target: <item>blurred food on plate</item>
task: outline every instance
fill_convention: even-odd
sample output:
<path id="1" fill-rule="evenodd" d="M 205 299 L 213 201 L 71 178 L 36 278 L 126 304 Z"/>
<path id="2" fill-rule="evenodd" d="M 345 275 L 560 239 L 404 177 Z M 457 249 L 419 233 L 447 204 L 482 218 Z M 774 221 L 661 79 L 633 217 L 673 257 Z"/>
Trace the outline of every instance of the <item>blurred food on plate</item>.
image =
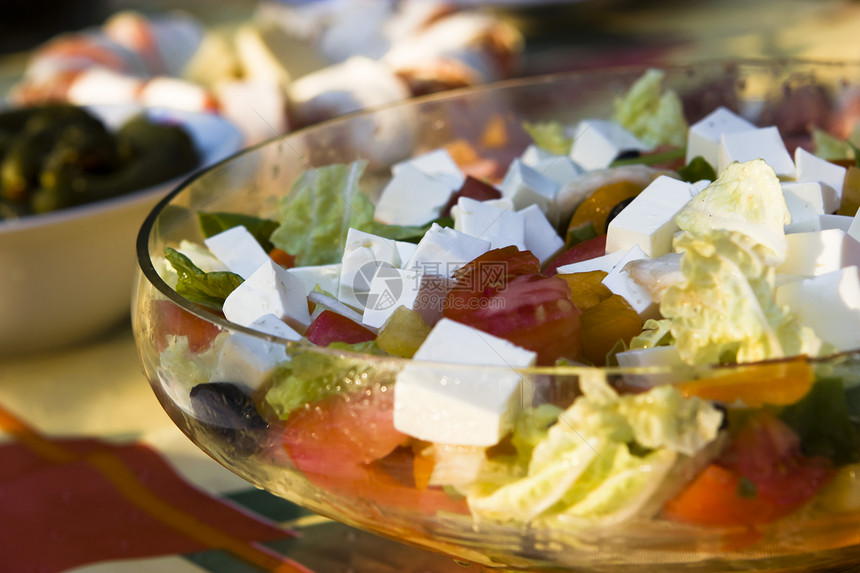
<path id="1" fill-rule="evenodd" d="M 7 94 L 10 105 L 25 105 L 52 102 L 83 104 L 135 103 L 222 114 L 240 127 L 249 145 L 334 116 L 418 95 L 508 78 L 518 74 L 523 48 L 523 36 L 510 22 L 492 12 L 468 8 L 448 0 L 323 0 L 306 3 L 260 2 L 250 18 L 227 26 L 205 26 L 197 17 L 179 10 L 151 15 L 128 10 L 113 14 L 101 26 L 56 36 L 33 50 L 22 77 Z"/>

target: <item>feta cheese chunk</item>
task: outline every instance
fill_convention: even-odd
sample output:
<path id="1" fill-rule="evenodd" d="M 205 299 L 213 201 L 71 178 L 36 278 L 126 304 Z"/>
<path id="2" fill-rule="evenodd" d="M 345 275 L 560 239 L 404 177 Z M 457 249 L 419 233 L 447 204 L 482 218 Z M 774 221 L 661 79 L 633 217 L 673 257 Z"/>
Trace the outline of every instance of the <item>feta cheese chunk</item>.
<path id="1" fill-rule="evenodd" d="M 567 155 L 559 155 L 552 154 L 539 160 L 530 166 L 543 175 L 562 186 L 579 177 L 585 171 L 582 167 L 578 165 Z"/>
<path id="2" fill-rule="evenodd" d="M 520 213 L 510 210 L 504 209 L 466 197 L 459 197 L 457 204 L 457 208 L 453 213 L 455 220 L 454 229 L 469 235 L 490 241 L 492 250 L 513 245 L 520 250 L 525 250 L 525 217 Z"/>
<path id="3" fill-rule="evenodd" d="M 639 246 L 647 256 L 656 257 L 671 252 L 673 233 L 679 229 L 674 220 L 675 214 L 691 199 L 691 184 L 666 176 L 660 176 L 644 189 L 639 195 L 610 222 L 607 230 L 606 251 L 611 252 L 622 250 L 626 251 L 635 245 Z"/>
<path id="4" fill-rule="evenodd" d="M 823 196 L 826 200 L 824 206 L 824 213 L 834 213 L 840 208 L 844 180 L 846 175 L 847 169 L 817 156 L 798 146 L 795 151 L 796 180 L 803 182 L 811 181 L 820 183 L 827 189 Z"/>
<path id="5" fill-rule="evenodd" d="M 560 237 L 542 211 L 534 204 L 518 212 L 523 215 L 525 221 L 524 236 L 526 249 L 537 257 L 542 265 L 558 254 L 564 247 L 564 240 Z"/>
<path id="6" fill-rule="evenodd" d="M 284 345 L 269 341 L 241 332 L 233 332 L 225 340 L 220 350 L 217 366 L 213 373 L 213 380 L 224 380 L 245 385 L 252 390 L 258 390 L 270 376 L 273 369 L 278 365 L 288 360 Z M 247 326 L 262 331 L 276 331 L 282 334 L 268 333 L 294 340 L 298 340 L 302 337 L 274 315 L 265 315 Z"/>
<path id="7" fill-rule="evenodd" d="M 762 159 L 772 168 L 777 176 L 783 178 L 795 178 L 796 168 L 776 126 L 771 126 L 750 130 L 721 134 L 717 168 L 718 175 L 732 162 L 744 163 L 756 159 Z"/>
<path id="8" fill-rule="evenodd" d="M 783 195 L 791 217 L 791 222 L 785 225 L 786 232 L 793 232 L 808 219 L 816 218 L 826 212 L 824 206 L 825 201 L 824 196 L 825 190 L 819 182 L 805 182 L 791 181 L 781 183 Z"/>
<path id="9" fill-rule="evenodd" d="M 521 154 L 520 159 L 524 164 L 530 167 L 534 167 L 544 159 L 550 159 L 556 155 L 551 152 L 546 150 L 533 143 L 528 145 L 524 152 Z"/>
<path id="10" fill-rule="evenodd" d="M 558 210 L 554 208 L 555 200 L 561 186 L 535 169 L 526 165 L 518 159 L 514 159 L 510 165 L 501 184 L 500 189 L 503 197 L 511 200 L 515 209 L 519 210 L 535 203 L 544 213 L 553 225 L 558 224 Z"/>
<path id="11" fill-rule="evenodd" d="M 460 188 L 465 180 L 465 175 L 447 150 L 440 148 L 392 165 L 391 169 L 394 176 L 405 167 L 411 167 L 437 180 L 444 182 L 455 190 Z"/>
<path id="12" fill-rule="evenodd" d="M 657 318 L 658 310 L 647 289 L 638 284 L 625 269 L 627 262 L 648 257 L 638 245 L 635 245 L 626 252 L 609 272 L 602 282 L 610 291 L 623 297 L 640 316 L 644 320 L 651 318 Z"/>
<path id="13" fill-rule="evenodd" d="M 581 121 L 574 130 L 574 140 L 570 154 L 571 159 L 577 164 L 586 170 L 602 169 L 607 167 L 622 153 L 630 151 L 648 151 L 648 146 L 614 120 L 589 119 Z"/>
<path id="14" fill-rule="evenodd" d="M 399 266 L 398 250 L 394 240 L 350 228 L 347 233 L 341 265 L 340 282 L 336 293 L 341 302 L 362 310 L 366 302 L 368 288 L 374 276 L 381 267 L 391 268 Z"/>
<path id="15" fill-rule="evenodd" d="M 403 268 L 431 275 L 451 276 L 453 272 L 491 249 L 490 241 L 471 236 L 451 228 L 443 227 L 434 223 L 421 239 L 413 255 Z"/>
<path id="16" fill-rule="evenodd" d="M 754 130 L 756 126 L 752 123 L 724 107 L 721 106 L 699 121 L 689 127 L 685 164 L 689 164 L 695 157 L 700 156 L 716 169 L 719 159 L 720 137 L 725 133 Z"/>
<path id="17" fill-rule="evenodd" d="M 373 277 L 370 283 L 367 301 L 363 311 L 362 324 L 375 328 L 380 328 L 400 305 L 412 310 L 420 289 L 422 276 L 420 272 L 389 267 L 380 269 Z"/>
<path id="18" fill-rule="evenodd" d="M 778 304 L 787 306 L 797 317 L 801 325 L 811 328 L 823 343 L 832 345 L 839 351 L 846 351 L 860 347 L 860 331 L 857 327 L 860 322 L 860 270 L 854 265 L 839 270 L 783 285 L 777 289 L 776 298 Z"/>
<path id="19" fill-rule="evenodd" d="M 271 314 L 301 330 L 310 324 L 310 318 L 304 286 L 300 280 L 269 258 L 268 262 L 264 264 L 228 295 L 223 304 L 223 311 L 227 320 L 243 326 L 250 327 L 252 323 L 264 315 Z"/>
<path id="20" fill-rule="evenodd" d="M 333 264 L 312 266 L 294 267 L 286 270 L 292 275 L 300 280 L 304 288 L 307 295 L 318 287 L 322 290 L 333 294 L 337 293 L 339 289 L 340 278 L 342 270 L 342 263 L 335 263 Z"/>
<path id="21" fill-rule="evenodd" d="M 570 274 L 582 272 L 599 271 L 610 272 L 615 265 L 624 257 L 626 251 L 617 251 L 615 252 L 565 265 L 559 266 L 556 270 L 558 274 Z"/>
<path id="22" fill-rule="evenodd" d="M 860 243 L 845 232 L 839 229 L 827 229 L 829 230 L 788 234 L 787 237 L 789 257 L 775 269 L 777 273 L 809 276 L 819 275 L 835 271 L 847 266 L 860 265 Z"/>
<path id="23" fill-rule="evenodd" d="M 243 226 L 236 226 L 205 239 L 204 242 L 211 252 L 231 271 L 246 279 L 252 275 L 257 269 L 271 260 L 269 256 L 250 232 Z"/>
<path id="24" fill-rule="evenodd" d="M 682 360 L 677 348 L 673 346 L 658 346 L 650 348 L 635 349 L 620 352 L 615 355 L 620 367 L 630 369 L 639 369 L 644 371 L 635 373 L 629 372 L 624 373 L 623 377 L 626 383 L 634 386 L 648 388 L 661 384 L 676 383 L 693 378 L 693 368 Z M 650 368 L 655 369 L 653 373 L 646 372 Z"/>
<path id="25" fill-rule="evenodd" d="M 513 369 L 533 366 L 537 354 L 519 347 L 505 340 L 448 319 L 443 319 L 438 322 L 415 354 L 414 361 L 406 365 L 398 375 L 394 391 L 394 425 L 399 431 L 419 439 L 435 443 L 468 446 L 492 446 L 510 430 L 524 399 L 530 393 L 521 376 Z M 485 366 L 485 368 L 459 368 L 455 365 Z M 443 362 L 451 364 L 430 366 L 421 361 L 434 363 Z"/>
<path id="26" fill-rule="evenodd" d="M 435 177 L 426 173 L 411 165 L 404 164 L 396 172 L 382 191 L 375 208 L 374 217 L 377 221 L 389 224 L 408 225 L 423 225 L 440 217 L 442 211 L 457 188 L 448 180 Z"/>

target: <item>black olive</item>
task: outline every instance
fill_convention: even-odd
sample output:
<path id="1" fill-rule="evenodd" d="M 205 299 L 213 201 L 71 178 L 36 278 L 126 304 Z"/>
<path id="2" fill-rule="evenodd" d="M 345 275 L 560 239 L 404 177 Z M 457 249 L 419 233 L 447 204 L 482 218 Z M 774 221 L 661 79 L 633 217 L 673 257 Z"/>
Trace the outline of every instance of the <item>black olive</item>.
<path id="1" fill-rule="evenodd" d="M 196 385 L 190 392 L 192 407 L 197 427 L 203 436 L 221 445 L 227 444 L 242 454 L 252 454 L 257 450 L 269 425 L 258 412 L 251 397 L 238 385 L 225 382 L 215 382 Z"/>
<path id="2" fill-rule="evenodd" d="M 627 150 L 623 151 L 617 155 L 615 159 L 616 161 L 620 160 L 635 159 L 640 157 L 641 153 L 636 149 Z"/>
<path id="3" fill-rule="evenodd" d="M 610 222 L 622 211 L 635 199 L 635 196 L 624 199 L 616 204 L 611 210 L 608 215 L 606 221 L 606 227 L 603 231 L 607 234 Z"/>

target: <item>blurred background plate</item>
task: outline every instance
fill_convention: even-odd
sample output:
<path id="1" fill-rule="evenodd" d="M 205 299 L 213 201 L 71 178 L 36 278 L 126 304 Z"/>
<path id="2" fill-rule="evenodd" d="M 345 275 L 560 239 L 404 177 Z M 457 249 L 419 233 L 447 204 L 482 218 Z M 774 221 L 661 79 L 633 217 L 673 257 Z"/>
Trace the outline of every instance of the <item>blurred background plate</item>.
<path id="1" fill-rule="evenodd" d="M 0 221 L 0 266 L 3 270 L 3 279 L 0 283 L 0 357 L 83 342 L 127 319 L 134 266 L 134 242 L 137 231 L 147 212 L 185 177 L 178 177 L 158 185 L 94 203 L 14 220 Z M 192 138 L 201 157 L 200 167 L 213 164 L 237 151 L 243 143 L 238 129 L 220 116 L 162 109 L 150 109 L 145 111 L 151 119 L 182 125 Z M 139 105 L 89 107 L 109 126 L 114 128 L 131 116 L 145 110 Z"/>

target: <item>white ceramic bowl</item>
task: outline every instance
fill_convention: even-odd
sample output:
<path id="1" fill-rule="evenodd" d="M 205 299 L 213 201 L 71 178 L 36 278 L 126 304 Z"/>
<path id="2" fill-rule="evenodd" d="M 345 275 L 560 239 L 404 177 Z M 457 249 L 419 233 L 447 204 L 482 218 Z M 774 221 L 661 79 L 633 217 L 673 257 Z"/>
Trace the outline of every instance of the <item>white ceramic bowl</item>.
<path id="1" fill-rule="evenodd" d="M 54 348 L 88 340 L 126 320 L 129 314 L 129 299 L 135 266 L 134 245 L 137 232 L 146 215 L 167 192 L 177 186 L 184 177 L 179 177 L 155 186 L 103 201 L 11 221 L 0 221 L 0 356 L 9 356 L 25 352 Z M 147 109 L 148 116 L 155 120 L 180 124 L 189 132 L 201 156 L 200 168 L 216 163 L 240 149 L 243 137 L 235 126 L 217 115 L 197 114 L 165 109 Z M 112 129 L 143 109 L 137 106 L 92 106 L 91 110 Z"/>

